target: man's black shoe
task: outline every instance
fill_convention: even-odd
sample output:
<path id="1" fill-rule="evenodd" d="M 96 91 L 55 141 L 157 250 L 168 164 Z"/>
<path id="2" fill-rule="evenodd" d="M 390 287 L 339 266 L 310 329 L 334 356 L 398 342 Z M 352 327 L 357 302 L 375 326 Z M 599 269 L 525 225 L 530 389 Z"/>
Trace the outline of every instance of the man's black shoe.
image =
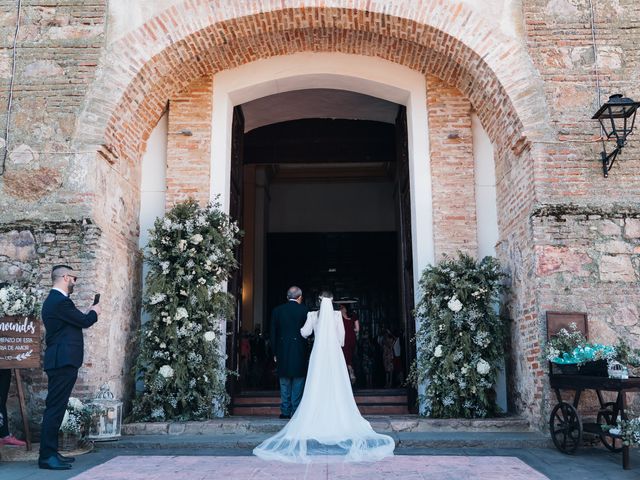
<path id="1" fill-rule="evenodd" d="M 281 419 L 289 419 L 292 417 L 289 415 L 280 414 L 279 417 Z"/>
<path id="2" fill-rule="evenodd" d="M 38 465 L 40 469 L 61 470 L 67 470 L 72 468 L 71 463 L 63 462 L 58 459 L 57 455 L 53 455 L 45 459 L 38 459 Z"/>
<path id="3" fill-rule="evenodd" d="M 65 456 L 59 453 L 57 453 L 57 458 L 62 462 L 67 463 L 71 463 L 75 462 L 75 457 L 73 457 Z"/>

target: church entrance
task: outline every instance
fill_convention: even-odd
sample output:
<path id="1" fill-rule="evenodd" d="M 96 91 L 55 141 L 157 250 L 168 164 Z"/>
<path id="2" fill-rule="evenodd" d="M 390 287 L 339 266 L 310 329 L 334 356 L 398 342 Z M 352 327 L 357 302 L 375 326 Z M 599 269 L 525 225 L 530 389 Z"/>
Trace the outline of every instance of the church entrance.
<path id="1" fill-rule="evenodd" d="M 350 317 L 358 319 L 359 329 L 353 354 L 354 391 L 364 413 L 403 413 L 416 397 L 403 386 L 407 370 L 415 354 L 410 343 L 416 326 L 410 312 L 413 308 L 413 284 L 406 118 L 405 107 L 370 96 L 341 90 L 313 89 L 276 94 L 236 106 L 234 112 L 230 190 L 230 212 L 246 234 L 236 254 L 241 267 L 228 286 L 237 299 L 236 318 L 227 325 L 228 367 L 240 373 L 229 385 L 233 397 L 232 414 L 267 414 L 276 412 L 278 404 L 278 383 L 270 345 L 270 315 L 273 308 L 284 302 L 287 288 L 294 284 L 302 287 L 304 300 L 310 310 L 317 309 L 316 299 L 321 290 L 333 291 L 336 307 L 344 304 Z M 397 412 L 388 406 L 399 403 Z"/>

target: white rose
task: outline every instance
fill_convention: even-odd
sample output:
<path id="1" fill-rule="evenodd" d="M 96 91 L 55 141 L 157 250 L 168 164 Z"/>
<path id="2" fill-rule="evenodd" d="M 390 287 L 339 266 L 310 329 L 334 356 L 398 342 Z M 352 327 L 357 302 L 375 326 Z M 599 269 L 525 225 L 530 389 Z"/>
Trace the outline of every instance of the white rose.
<path id="1" fill-rule="evenodd" d="M 159 370 L 159 374 L 161 375 L 165 378 L 170 378 L 174 375 L 174 371 L 171 366 L 167 365 L 163 365 Z"/>
<path id="2" fill-rule="evenodd" d="M 203 241 L 203 236 L 200 234 L 195 234 L 190 238 L 190 242 L 197 245 Z"/>
<path id="3" fill-rule="evenodd" d="M 476 370 L 479 374 L 484 375 L 488 374 L 489 373 L 491 368 L 489 363 L 482 359 L 480 359 L 477 364 L 476 366 Z"/>
<path id="4" fill-rule="evenodd" d="M 188 314 L 187 310 L 183 307 L 178 307 L 176 310 L 176 314 L 174 318 L 175 320 L 179 320 L 183 318 L 188 318 L 189 315 Z"/>
<path id="5" fill-rule="evenodd" d="M 81 409 L 85 407 L 84 406 L 83 404 L 78 398 L 74 397 L 70 397 L 68 403 L 68 405 L 72 407 L 77 409 Z"/>
<path id="6" fill-rule="evenodd" d="M 438 357 L 442 357 L 443 354 L 442 345 L 437 345 L 434 350 L 434 356 L 440 358 Z"/>
<path id="7" fill-rule="evenodd" d="M 208 331 L 204 333 L 204 339 L 209 342 L 214 340 L 216 335 L 214 331 Z"/>
<path id="8" fill-rule="evenodd" d="M 455 313 L 459 312 L 463 307 L 462 303 L 457 299 L 456 295 L 454 295 L 449 301 L 447 305 L 449 309 Z"/>

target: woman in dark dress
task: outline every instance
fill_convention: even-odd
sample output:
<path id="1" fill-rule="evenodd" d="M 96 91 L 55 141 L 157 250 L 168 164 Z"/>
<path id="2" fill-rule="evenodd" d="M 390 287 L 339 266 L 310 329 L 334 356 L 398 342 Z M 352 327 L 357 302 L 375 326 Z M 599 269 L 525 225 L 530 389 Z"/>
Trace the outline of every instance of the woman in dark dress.
<path id="1" fill-rule="evenodd" d="M 353 312 L 349 313 L 345 304 L 340 304 L 340 310 L 344 326 L 345 334 L 345 340 L 342 349 L 349 373 L 352 384 L 355 382 L 355 376 L 353 366 L 353 356 L 356 345 L 356 336 L 359 331 L 359 322 L 356 315 Z"/>

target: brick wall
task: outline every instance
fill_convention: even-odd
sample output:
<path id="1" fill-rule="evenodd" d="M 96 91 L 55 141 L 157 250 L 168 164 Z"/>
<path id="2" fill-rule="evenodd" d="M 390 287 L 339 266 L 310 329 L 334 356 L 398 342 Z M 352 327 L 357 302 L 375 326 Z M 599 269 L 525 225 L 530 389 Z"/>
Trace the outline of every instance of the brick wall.
<path id="1" fill-rule="evenodd" d="M 206 204 L 209 200 L 210 194 L 211 132 L 213 81 L 211 77 L 205 77 L 196 80 L 192 83 L 182 92 L 171 97 L 169 103 L 167 161 L 167 182 L 166 205 L 168 209 L 176 203 L 191 197 L 195 199 L 201 204 Z"/>
<path id="2" fill-rule="evenodd" d="M 477 234 L 473 147 L 471 125 L 471 103 L 457 88 L 449 86 L 436 77 L 429 75 L 427 79 L 427 94 L 430 156 L 431 164 L 435 251 L 437 260 L 444 254 L 455 256 L 458 250 L 476 256 L 477 252 Z"/>
<path id="3" fill-rule="evenodd" d="M 0 178 L 0 221 L 5 231 L 49 228 L 58 243 L 67 236 L 73 248 L 60 249 L 58 255 L 96 274 L 87 281 L 85 295 L 90 298 L 89 290 L 101 290 L 108 316 L 88 333 L 88 369 L 84 369 L 78 388 L 90 387 L 110 377 L 124 379 L 116 387 L 129 392 L 130 335 L 137 330 L 140 256 L 137 248 L 141 156 L 145 142 L 170 101 L 170 131 L 192 129 L 193 137 L 170 135 L 169 174 L 170 203 L 197 189 L 201 202 L 208 193 L 206 101 L 211 84 L 197 79 L 210 78 L 215 72 L 273 56 L 303 51 L 343 52 L 384 58 L 430 76 L 429 82 L 459 112 L 468 105 L 473 107 L 495 145 L 500 241 L 498 255 L 510 276 L 511 290 L 506 312 L 511 319 L 513 401 L 517 409 L 544 424 L 543 399 L 547 387 L 544 369 L 537 360 L 544 331 L 544 310 L 585 307 L 596 325 L 591 328 L 605 336 L 623 334 L 639 345 L 640 334 L 633 329 L 639 313 L 633 307 L 638 287 L 629 279 L 638 274 L 638 238 L 632 237 L 640 196 L 640 149 L 632 140 L 607 180 L 600 177 L 599 147 L 588 141 L 599 132 L 589 118 L 597 107 L 589 11 L 587 5 L 549 0 L 523 0 L 524 43 L 503 35 L 496 21 L 479 11 L 473 2 L 430 0 L 395 3 L 392 9 L 387 2 L 345 1 L 327 9 L 321 0 L 305 0 L 305 8 L 282 9 L 280 1 L 230 2 L 214 10 L 208 0 L 178 3 L 107 46 L 104 43 L 106 1 L 24 1 L 7 172 Z M 475 222 L 466 204 L 462 212 L 443 201 L 448 189 L 471 195 L 457 184 L 472 178 L 472 155 L 466 156 L 467 117 L 444 116 L 434 102 L 432 125 L 447 131 L 453 126 L 454 136 L 430 136 L 452 155 L 433 156 L 436 245 L 440 254 L 449 241 L 471 249 L 471 235 L 466 231 Z M 619 91 L 640 99 L 640 86 L 637 84 L 640 5 L 630 1 L 606 0 L 595 3 L 598 64 L 603 96 Z M 5 105 L 15 24 L 15 2 L 0 1 L 0 104 Z M 54 224 L 72 221 L 88 226 L 96 237 L 84 244 L 63 227 L 58 234 Z M 15 259 L 0 257 L 1 275 L 16 275 Z M 444 175 L 445 162 L 471 165 L 471 171 L 458 170 L 452 178 Z M 24 263 L 21 272 L 46 271 L 36 260 Z M 579 209 L 571 212 L 552 209 L 569 203 Z M 560 289 L 560 281 L 568 281 L 570 292 Z"/>

